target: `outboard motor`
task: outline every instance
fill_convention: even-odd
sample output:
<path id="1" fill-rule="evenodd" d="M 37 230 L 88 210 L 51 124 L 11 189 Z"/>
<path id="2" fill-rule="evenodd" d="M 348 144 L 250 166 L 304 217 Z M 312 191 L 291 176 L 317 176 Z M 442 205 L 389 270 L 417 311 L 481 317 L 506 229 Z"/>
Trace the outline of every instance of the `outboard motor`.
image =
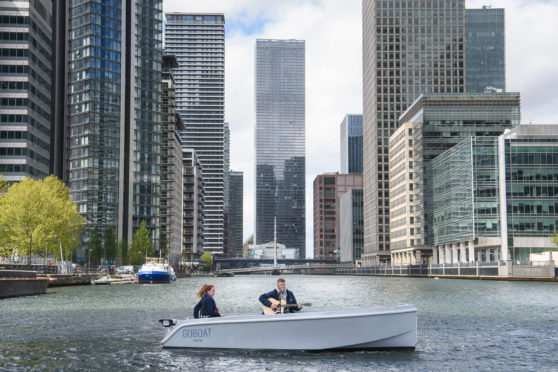
<path id="1" fill-rule="evenodd" d="M 176 325 L 177 323 L 177 321 L 172 319 L 160 319 L 159 321 L 162 325 L 164 327 L 171 327 Z"/>

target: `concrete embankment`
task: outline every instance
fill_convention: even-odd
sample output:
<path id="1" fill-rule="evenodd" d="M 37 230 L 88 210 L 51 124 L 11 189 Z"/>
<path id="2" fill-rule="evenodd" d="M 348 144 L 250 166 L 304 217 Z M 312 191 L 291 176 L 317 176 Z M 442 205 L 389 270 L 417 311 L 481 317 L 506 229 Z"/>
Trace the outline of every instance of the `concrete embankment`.
<path id="1" fill-rule="evenodd" d="M 0 298 L 14 297 L 31 295 L 44 294 L 48 286 L 49 278 L 37 277 L 37 273 L 33 271 L 0 270 Z"/>
<path id="2" fill-rule="evenodd" d="M 90 273 L 88 274 L 69 275 L 59 274 L 52 274 L 48 275 L 49 279 L 50 279 L 49 284 L 50 287 L 73 286 L 80 285 L 90 285 L 92 281 L 101 278 L 104 274 Z"/>

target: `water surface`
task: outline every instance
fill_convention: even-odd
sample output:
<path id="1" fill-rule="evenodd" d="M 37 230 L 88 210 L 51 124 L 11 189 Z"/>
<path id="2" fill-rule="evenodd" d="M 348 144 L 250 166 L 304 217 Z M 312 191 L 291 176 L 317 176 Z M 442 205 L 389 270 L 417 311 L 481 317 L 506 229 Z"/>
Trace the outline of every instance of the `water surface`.
<path id="1" fill-rule="evenodd" d="M 187 278 L 168 285 L 81 286 L 49 289 L 46 295 L 0 300 L 0 370 L 188 370 L 221 371 L 284 370 L 289 371 L 424 370 L 524 370 L 529 371 L 558 370 L 558 284 L 552 283 L 365 277 L 286 275 L 288 288 L 293 290 L 299 302 L 311 302 L 315 309 L 343 307 L 412 304 L 418 307 L 418 344 L 415 352 L 384 351 L 336 352 L 292 352 L 169 350 L 162 349 L 159 343 L 165 333 L 157 319 L 188 317 L 197 301 L 195 293 L 203 283 L 215 284 L 217 293 L 214 299 L 223 314 L 260 312 L 259 295 L 274 288 L 276 276 L 239 276 L 232 278 Z"/>

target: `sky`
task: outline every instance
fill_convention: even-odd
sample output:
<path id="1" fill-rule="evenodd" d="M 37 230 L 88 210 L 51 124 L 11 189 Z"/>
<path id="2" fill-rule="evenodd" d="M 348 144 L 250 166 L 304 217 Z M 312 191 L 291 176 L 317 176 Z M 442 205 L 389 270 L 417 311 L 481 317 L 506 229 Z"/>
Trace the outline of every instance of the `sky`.
<path id="1" fill-rule="evenodd" d="M 244 239 L 254 232 L 254 134 L 255 122 L 254 99 L 254 60 L 255 40 L 259 38 L 290 39 L 306 40 L 306 257 L 313 257 L 313 180 L 319 174 L 340 171 L 340 149 L 339 126 L 345 114 L 362 114 L 362 27 L 361 0 L 163 0 L 164 12 L 201 12 L 224 13 L 226 25 L 225 86 L 225 121 L 229 122 L 231 133 L 231 169 L 244 172 Z M 466 0 L 466 8 L 479 8 L 485 5 L 506 9 L 506 77 L 507 91 L 521 93 L 522 107 L 522 123 L 545 124 L 558 124 L 558 51 L 556 38 L 558 34 L 558 0 Z"/>

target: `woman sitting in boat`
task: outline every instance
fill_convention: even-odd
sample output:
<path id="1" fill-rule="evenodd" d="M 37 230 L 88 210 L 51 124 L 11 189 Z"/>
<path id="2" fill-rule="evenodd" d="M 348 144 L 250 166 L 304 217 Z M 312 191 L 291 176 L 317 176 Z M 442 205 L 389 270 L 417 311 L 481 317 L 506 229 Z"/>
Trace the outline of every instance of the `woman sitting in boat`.
<path id="1" fill-rule="evenodd" d="M 198 293 L 200 300 L 196 305 L 194 309 L 194 318 L 205 317 L 220 317 L 222 316 L 219 312 L 214 299 L 212 298 L 215 294 L 215 287 L 212 285 L 204 284 Z"/>

